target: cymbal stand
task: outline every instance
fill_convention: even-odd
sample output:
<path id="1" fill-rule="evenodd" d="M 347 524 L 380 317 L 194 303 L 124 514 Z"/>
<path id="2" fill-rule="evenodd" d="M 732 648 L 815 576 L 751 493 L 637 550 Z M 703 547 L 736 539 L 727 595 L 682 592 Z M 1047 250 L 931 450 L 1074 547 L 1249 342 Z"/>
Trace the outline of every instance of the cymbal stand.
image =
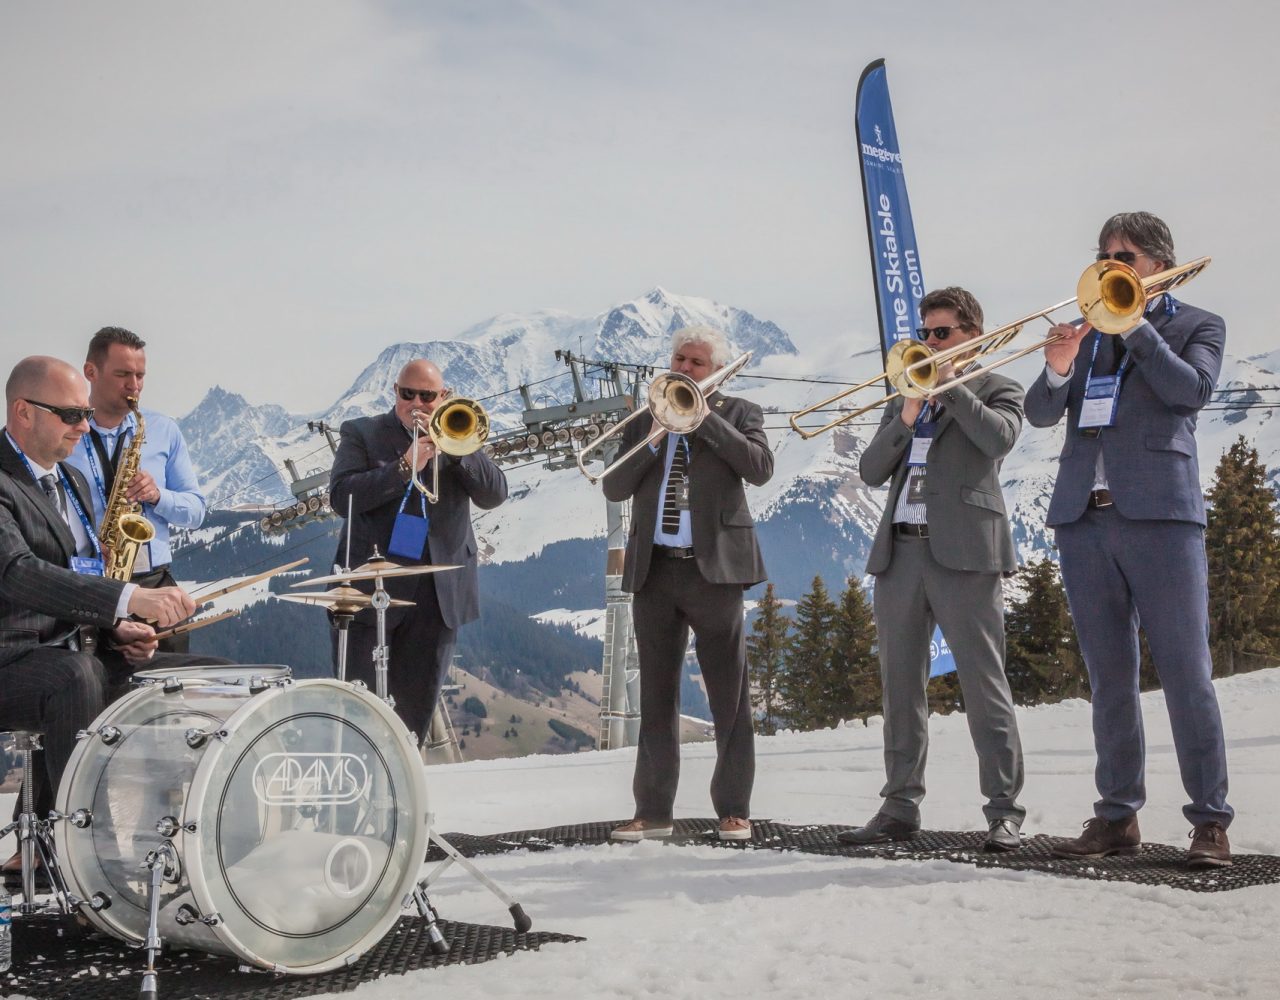
<path id="1" fill-rule="evenodd" d="M 14 912 L 24 917 L 56 907 L 63 915 L 71 912 L 73 904 L 57 859 L 53 839 L 52 823 L 61 816 L 50 815 L 50 819 L 40 819 L 34 809 L 33 754 L 42 747 L 40 734 L 16 730 L 12 735 L 15 747 L 22 759 L 22 810 L 14 821 L 0 831 L 0 840 L 12 833 L 16 835 L 20 853 L 22 902 L 14 907 Z M 35 875 L 39 864 L 49 880 L 54 903 L 36 903 Z"/>

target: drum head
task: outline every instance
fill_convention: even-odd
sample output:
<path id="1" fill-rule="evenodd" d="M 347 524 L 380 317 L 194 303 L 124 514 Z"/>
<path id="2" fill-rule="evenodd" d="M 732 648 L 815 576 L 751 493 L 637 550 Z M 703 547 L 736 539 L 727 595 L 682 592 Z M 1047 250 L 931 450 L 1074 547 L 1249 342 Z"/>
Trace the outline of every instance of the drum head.
<path id="1" fill-rule="evenodd" d="M 197 681 L 223 686 L 255 687 L 278 685 L 288 681 L 292 675 L 291 667 L 279 664 L 213 664 L 209 665 L 190 665 L 166 668 L 160 667 L 136 671 L 130 676 L 133 685 L 165 685 L 173 681 L 185 684 Z"/>
<path id="2" fill-rule="evenodd" d="M 183 859 L 197 912 L 220 916 L 214 932 L 238 955 L 261 966 L 289 972 L 319 972 L 360 956 L 389 930 L 424 861 L 427 843 L 425 779 L 412 736 L 382 700 L 342 682 L 315 679 L 253 697 L 225 726 L 227 737 L 211 742 L 193 780 L 183 816 Z"/>

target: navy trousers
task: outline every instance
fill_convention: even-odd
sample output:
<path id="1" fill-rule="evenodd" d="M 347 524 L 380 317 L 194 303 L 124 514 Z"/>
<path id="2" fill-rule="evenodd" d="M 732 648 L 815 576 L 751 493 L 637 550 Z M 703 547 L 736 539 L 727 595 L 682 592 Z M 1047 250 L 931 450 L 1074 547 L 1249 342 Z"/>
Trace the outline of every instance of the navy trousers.
<path id="1" fill-rule="evenodd" d="M 1182 812 L 1194 826 L 1215 820 L 1226 828 L 1235 814 L 1227 802 L 1228 774 L 1221 717 L 1213 685 L 1209 640 L 1207 572 L 1203 527 L 1192 522 L 1129 520 L 1112 508 L 1087 509 L 1078 521 L 1056 526 L 1065 589 L 1092 688 L 1092 716 L 1097 763 L 1095 779 L 1100 798 L 1095 804 L 1095 814 L 1112 822 L 1136 813 L 1145 803 L 1145 744 L 1139 696 L 1139 625 L 1144 629 L 1166 700 L 1182 782 L 1190 800 Z"/>

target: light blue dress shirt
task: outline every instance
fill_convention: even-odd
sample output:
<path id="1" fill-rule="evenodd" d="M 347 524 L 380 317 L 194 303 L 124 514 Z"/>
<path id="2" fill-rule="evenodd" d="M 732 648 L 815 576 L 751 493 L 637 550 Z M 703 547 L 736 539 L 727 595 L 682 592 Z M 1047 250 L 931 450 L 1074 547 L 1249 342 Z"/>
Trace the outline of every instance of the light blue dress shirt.
<path id="1" fill-rule="evenodd" d="M 145 440 L 142 447 L 141 468 L 152 476 L 160 492 L 160 499 L 154 504 L 142 504 L 142 512 L 155 529 L 155 538 L 144 547 L 147 563 L 140 554 L 136 573 L 162 567 L 171 563 L 170 527 L 195 528 L 203 522 L 208 507 L 194 471 L 185 441 L 175 421 L 166 415 L 144 408 L 142 412 L 145 422 Z M 90 434 L 86 434 L 67 461 L 83 472 L 89 483 L 95 518 L 100 523 L 107 500 L 104 488 L 103 471 Z M 136 430 L 136 418 L 130 412 L 116 428 L 106 429 L 91 421 L 89 426 L 98 432 L 108 455 L 114 454 L 118 436 L 128 435 L 121 450 L 128 447 Z"/>

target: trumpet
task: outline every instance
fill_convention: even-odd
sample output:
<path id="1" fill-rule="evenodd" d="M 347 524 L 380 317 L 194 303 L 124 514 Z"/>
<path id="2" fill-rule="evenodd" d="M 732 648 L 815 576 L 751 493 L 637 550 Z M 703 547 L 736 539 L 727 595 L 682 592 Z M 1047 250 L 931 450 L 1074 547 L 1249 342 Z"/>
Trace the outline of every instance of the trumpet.
<path id="1" fill-rule="evenodd" d="M 592 484 L 597 483 L 626 460 L 667 433 L 681 434 L 693 431 L 702 423 L 709 411 L 706 399 L 730 378 L 739 373 L 751 359 L 752 352 L 748 351 L 699 382 L 681 373 L 669 372 L 655 377 L 648 387 L 646 404 L 610 428 L 577 454 L 577 463 L 580 470 Z M 600 448 L 617 434 L 629 423 L 645 412 L 651 413 L 654 425 L 649 434 L 598 475 L 593 474 L 586 469 L 586 456 Z"/>
<path id="2" fill-rule="evenodd" d="M 426 434 L 440 452 L 455 456 L 468 455 L 482 448 L 489 435 L 489 419 L 483 407 L 472 398 L 456 397 L 443 401 L 424 424 L 422 411 L 415 410 L 411 413 L 414 424 L 413 455 L 411 483 L 431 504 L 439 500 L 439 462 L 432 463 L 432 484 L 429 488 L 422 480 L 417 462 L 419 437 Z"/>
<path id="3" fill-rule="evenodd" d="M 885 371 L 795 413 L 789 420 L 793 429 L 807 440 L 898 398 L 931 398 L 1041 349 L 1059 339 L 1057 333 L 984 365 L 977 363 L 1007 346 L 1029 322 L 1042 318 L 1052 323 L 1050 314 L 1076 303 L 1082 316 L 1095 330 L 1112 335 L 1128 331 L 1141 319 L 1148 301 L 1194 279 L 1210 264 L 1211 258 L 1206 256 L 1141 279 L 1130 265 L 1114 260 L 1099 261 L 1086 268 L 1078 282 L 1076 296 L 1033 313 L 956 346 L 938 351 L 923 343 L 910 340 L 898 341 L 887 354 Z M 869 404 L 844 413 L 818 428 L 800 428 L 799 419 L 885 380 L 896 390 Z M 939 376 L 943 366 L 972 354 L 972 366 L 966 372 L 944 380 Z"/>

